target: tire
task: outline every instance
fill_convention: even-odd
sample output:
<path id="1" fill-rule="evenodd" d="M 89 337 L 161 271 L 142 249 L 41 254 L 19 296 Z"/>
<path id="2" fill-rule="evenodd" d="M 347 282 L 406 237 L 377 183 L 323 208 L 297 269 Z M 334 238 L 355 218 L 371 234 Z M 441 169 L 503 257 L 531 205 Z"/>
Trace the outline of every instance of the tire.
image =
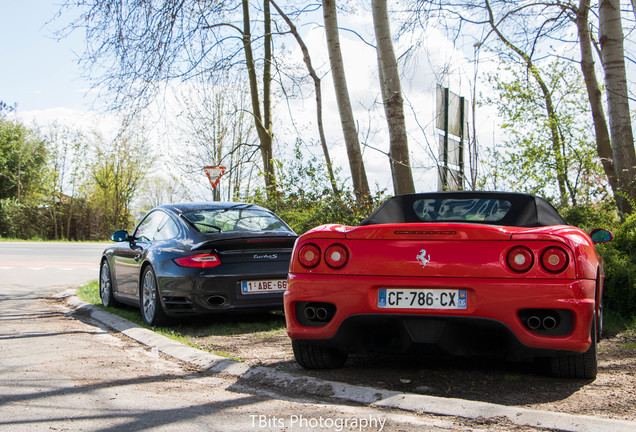
<path id="1" fill-rule="evenodd" d="M 112 307 L 120 305 L 114 298 L 112 282 L 112 276 L 108 262 L 105 258 L 101 264 L 100 268 L 99 287 L 99 292 L 102 304 L 106 307 Z"/>
<path id="2" fill-rule="evenodd" d="M 591 338 L 592 342 L 590 348 L 586 352 L 579 354 L 563 356 L 559 356 L 551 358 L 551 370 L 552 376 L 562 378 L 589 379 L 595 379 L 598 371 L 597 344 L 597 332 L 596 319 L 594 319 L 592 324 L 591 333 Z"/>
<path id="3" fill-rule="evenodd" d="M 309 342 L 292 340 L 292 346 L 295 358 L 299 365 L 306 369 L 330 369 L 342 367 L 346 362 L 348 355 L 342 351 L 332 348 L 323 347 Z"/>
<path id="4" fill-rule="evenodd" d="M 597 319 L 596 323 L 597 323 L 596 329 L 597 333 L 597 343 L 602 339 L 604 327 L 604 309 L 603 294 L 601 293 L 598 300 L 597 299 L 598 304 Z"/>
<path id="5" fill-rule="evenodd" d="M 145 323 L 150 326 L 155 326 L 162 325 L 168 322 L 169 318 L 164 311 L 160 298 L 155 274 L 151 266 L 147 266 L 144 270 L 141 278 L 140 299 L 140 309 L 141 315 Z"/>

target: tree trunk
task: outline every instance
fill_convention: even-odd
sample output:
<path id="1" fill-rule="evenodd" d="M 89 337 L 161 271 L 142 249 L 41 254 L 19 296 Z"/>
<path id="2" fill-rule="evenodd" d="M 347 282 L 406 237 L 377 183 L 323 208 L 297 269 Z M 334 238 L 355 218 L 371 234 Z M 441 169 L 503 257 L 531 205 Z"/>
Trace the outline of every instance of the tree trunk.
<path id="1" fill-rule="evenodd" d="M 591 111 L 595 130 L 597 152 L 611 188 L 615 197 L 618 192 L 616 174 L 613 159 L 611 142 L 604 110 L 600 87 L 596 76 L 589 23 L 590 0 L 581 0 L 577 12 L 576 24 L 578 31 L 579 43 L 581 54 L 581 67 L 591 107 Z"/>
<path id="2" fill-rule="evenodd" d="M 272 137 L 272 133 L 266 122 L 269 122 L 269 113 L 270 107 L 266 105 L 267 118 L 265 119 L 261 114 L 256 69 L 251 44 L 251 35 L 249 9 L 249 0 L 242 0 L 243 14 L 243 43 L 249 80 L 252 108 L 254 121 L 260 143 L 260 147 L 263 164 L 263 169 L 267 194 L 270 195 L 276 193 L 276 180 L 273 161 Z M 271 80 L 271 75 L 263 77 L 264 81 Z M 265 64 L 271 63 L 271 57 L 265 59 Z M 265 88 L 269 90 L 269 83 Z"/>
<path id="3" fill-rule="evenodd" d="M 386 0 L 372 0 L 372 6 L 374 26 L 377 44 L 377 54 L 379 75 L 384 107 L 390 138 L 389 156 L 394 189 L 396 195 L 415 192 L 410 162 L 404 113 L 402 92 L 397 62 L 392 44 L 389 20 Z"/>
<path id="4" fill-rule="evenodd" d="M 336 7 L 335 0 L 323 0 L 323 12 L 329 57 L 339 113 L 351 171 L 354 192 L 359 200 L 365 201 L 370 198 L 370 192 L 363 161 L 353 115 L 346 81 L 343 61 L 340 46 Z"/>
<path id="5" fill-rule="evenodd" d="M 610 135 L 612 142 L 612 150 L 615 169 L 618 182 L 618 195 L 615 196 L 619 210 L 625 214 L 633 212 L 629 201 L 636 202 L 636 182 L 634 178 L 636 162 L 636 154 L 634 146 L 634 138 L 631 123 L 625 65 L 625 55 L 623 43 L 624 38 L 622 29 L 620 5 L 620 0 L 602 0 L 599 4 L 599 40 L 601 47 L 601 59 L 605 75 Z"/>

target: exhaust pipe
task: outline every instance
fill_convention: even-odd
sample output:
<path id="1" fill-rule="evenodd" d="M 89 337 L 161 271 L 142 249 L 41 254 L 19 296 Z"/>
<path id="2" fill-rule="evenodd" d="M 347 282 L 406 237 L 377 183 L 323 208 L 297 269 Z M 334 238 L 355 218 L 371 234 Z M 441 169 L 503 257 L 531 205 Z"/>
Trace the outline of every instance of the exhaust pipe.
<path id="1" fill-rule="evenodd" d="M 534 316 L 531 316 L 527 319 L 526 324 L 530 330 L 536 330 L 540 328 L 542 323 L 541 319 L 537 316 L 532 315 Z"/>
<path id="2" fill-rule="evenodd" d="M 304 314 L 306 318 L 310 320 L 314 320 L 316 317 L 316 309 L 313 307 L 306 307 L 304 311 Z"/>
<path id="3" fill-rule="evenodd" d="M 223 306 L 227 301 L 227 300 L 224 296 L 217 295 L 213 296 L 212 296 L 207 299 L 207 303 L 212 306 Z"/>
<path id="4" fill-rule="evenodd" d="M 320 307 L 316 309 L 316 315 L 315 315 L 318 320 L 323 321 L 327 319 L 328 313 L 326 309 L 322 307 Z"/>
<path id="5" fill-rule="evenodd" d="M 552 316 L 547 316 L 543 319 L 542 323 L 544 328 L 548 330 L 552 330 L 556 328 L 557 326 L 557 320 Z"/>

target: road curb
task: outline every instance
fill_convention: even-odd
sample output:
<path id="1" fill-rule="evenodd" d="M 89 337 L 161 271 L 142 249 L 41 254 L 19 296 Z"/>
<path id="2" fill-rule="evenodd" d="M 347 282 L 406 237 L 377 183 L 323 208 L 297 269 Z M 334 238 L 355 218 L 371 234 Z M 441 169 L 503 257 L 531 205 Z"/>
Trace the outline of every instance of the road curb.
<path id="1" fill-rule="evenodd" d="M 294 391 L 300 394 L 326 398 L 373 407 L 396 409 L 405 411 L 471 419 L 479 418 L 496 420 L 505 417 L 511 424 L 546 429 L 573 432 L 636 432 L 636 422 L 598 418 L 590 416 L 566 414 L 505 406 L 490 403 L 403 393 L 316 379 L 275 370 L 264 366 L 250 366 L 244 363 L 205 352 L 158 334 L 84 301 L 75 296 L 66 297 L 67 304 L 76 312 L 85 313 L 95 320 L 151 348 L 155 348 L 160 352 L 179 360 L 216 373 L 225 373 L 238 378 L 243 381 L 286 391 Z"/>

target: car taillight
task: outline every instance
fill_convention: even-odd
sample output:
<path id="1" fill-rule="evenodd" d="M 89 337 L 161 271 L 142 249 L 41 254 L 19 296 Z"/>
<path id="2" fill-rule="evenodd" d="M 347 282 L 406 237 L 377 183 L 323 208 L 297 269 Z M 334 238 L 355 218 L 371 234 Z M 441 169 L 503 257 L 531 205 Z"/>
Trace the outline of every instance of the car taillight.
<path id="1" fill-rule="evenodd" d="M 316 245 L 312 244 L 306 244 L 300 248 L 298 255 L 298 259 L 302 265 L 308 268 L 312 268 L 318 265 L 320 261 L 320 250 Z"/>
<path id="2" fill-rule="evenodd" d="M 344 246 L 337 244 L 335 244 L 326 249 L 325 256 L 325 260 L 328 265 L 333 268 L 336 269 L 342 268 L 347 262 L 348 258 L 348 253 Z"/>
<path id="3" fill-rule="evenodd" d="M 529 270 L 532 266 L 534 262 L 534 257 L 531 251 L 525 247 L 519 246 L 510 250 L 507 256 L 507 264 L 513 271 L 518 272 L 525 272 Z"/>
<path id="4" fill-rule="evenodd" d="M 198 254 L 200 255 L 195 255 L 178 258 L 174 259 L 175 263 L 181 266 L 185 267 L 206 268 L 210 268 L 215 267 L 221 264 L 219 257 L 215 254 Z"/>
<path id="5" fill-rule="evenodd" d="M 565 250 L 559 247 L 549 247 L 542 253 L 541 258 L 541 263 L 545 270 L 552 273 L 558 273 L 563 271 L 567 267 L 569 260 L 568 256 Z"/>

